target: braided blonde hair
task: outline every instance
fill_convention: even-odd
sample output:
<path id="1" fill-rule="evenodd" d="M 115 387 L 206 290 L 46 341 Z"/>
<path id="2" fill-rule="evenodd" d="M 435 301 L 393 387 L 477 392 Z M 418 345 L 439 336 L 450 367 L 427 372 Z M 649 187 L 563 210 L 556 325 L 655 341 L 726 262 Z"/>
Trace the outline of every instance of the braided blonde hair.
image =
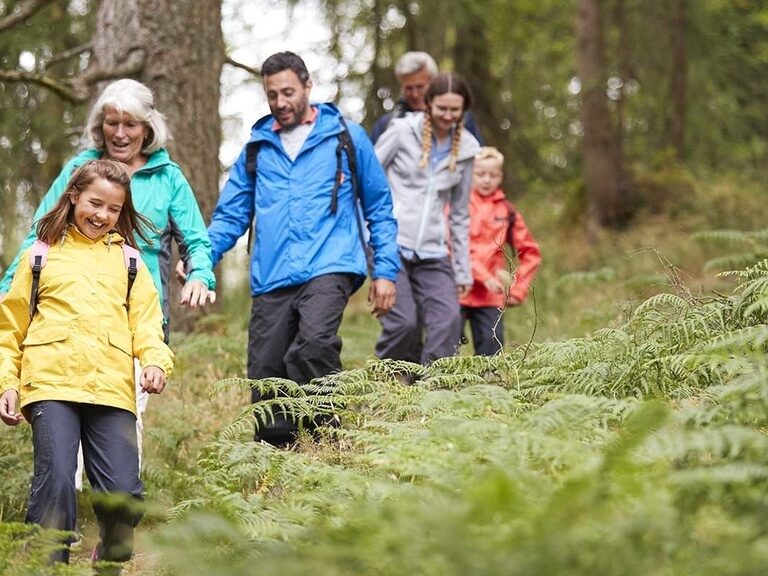
<path id="1" fill-rule="evenodd" d="M 422 155 L 418 166 L 423 169 L 426 168 L 432 148 L 432 131 L 433 133 L 431 118 L 430 114 L 426 113 L 425 112 L 423 120 L 422 141 Z"/>
<path id="2" fill-rule="evenodd" d="M 466 81 L 459 75 L 453 72 L 440 74 L 432 81 L 425 96 L 425 101 L 427 109 L 424 115 L 422 135 L 422 154 L 419 164 L 420 168 L 426 168 L 432 148 L 432 141 L 433 129 L 431 115 L 431 103 L 435 96 L 450 93 L 457 94 L 463 98 L 463 106 L 462 115 L 454 130 L 451 146 L 449 168 L 451 172 L 456 171 L 461 137 L 464 126 L 464 113 L 471 107 L 472 96 Z"/>

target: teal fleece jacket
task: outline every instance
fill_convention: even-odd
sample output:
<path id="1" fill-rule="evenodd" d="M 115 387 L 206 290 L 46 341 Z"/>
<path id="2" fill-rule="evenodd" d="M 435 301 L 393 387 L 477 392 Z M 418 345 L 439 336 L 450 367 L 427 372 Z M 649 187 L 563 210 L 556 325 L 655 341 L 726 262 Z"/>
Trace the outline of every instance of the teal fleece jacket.
<path id="1" fill-rule="evenodd" d="M 200 280 L 210 289 L 215 289 L 215 276 L 212 269 L 210 241 L 202 215 L 193 192 L 180 167 L 172 161 L 166 149 L 160 149 L 149 155 L 146 164 L 134 172 L 131 178 L 132 197 L 136 210 L 151 220 L 157 230 L 150 233 L 151 244 L 147 244 L 137 235 L 138 248 L 159 293 L 165 322 L 169 316 L 169 286 L 171 275 L 171 239 L 176 239 L 181 253 L 186 255 L 189 280 Z M 88 149 L 67 162 L 41 202 L 34 215 L 34 224 L 0 283 L 0 292 L 6 293 L 19 264 L 20 255 L 36 240 L 36 222 L 52 208 L 64 191 L 73 171 L 88 161 L 100 158 L 103 153 L 96 149 Z"/>

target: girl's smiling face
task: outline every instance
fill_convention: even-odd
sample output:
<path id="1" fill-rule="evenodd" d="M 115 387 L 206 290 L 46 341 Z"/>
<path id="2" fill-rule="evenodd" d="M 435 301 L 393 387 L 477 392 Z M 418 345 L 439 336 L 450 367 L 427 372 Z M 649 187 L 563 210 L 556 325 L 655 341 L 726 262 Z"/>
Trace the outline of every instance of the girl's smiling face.
<path id="1" fill-rule="evenodd" d="M 86 189 L 76 196 L 71 196 L 70 200 L 74 207 L 74 222 L 78 229 L 87 237 L 93 240 L 97 240 L 112 230 L 118 221 L 125 199 L 125 190 L 119 186 L 103 178 L 96 178 Z"/>
<path id="2" fill-rule="evenodd" d="M 461 95 L 449 92 L 435 96 L 431 101 L 429 111 L 437 136 L 441 138 L 446 137 L 459 121 L 462 117 L 464 112 L 464 99 Z"/>

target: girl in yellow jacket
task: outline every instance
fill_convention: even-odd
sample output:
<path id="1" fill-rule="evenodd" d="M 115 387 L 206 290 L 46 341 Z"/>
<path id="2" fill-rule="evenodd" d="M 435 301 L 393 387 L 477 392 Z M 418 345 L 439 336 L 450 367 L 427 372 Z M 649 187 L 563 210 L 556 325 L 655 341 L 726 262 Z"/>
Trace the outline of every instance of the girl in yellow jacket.
<path id="1" fill-rule="evenodd" d="M 134 356 L 142 364 L 141 387 L 149 393 L 161 393 L 172 368 L 173 354 L 163 341 L 162 315 L 157 292 L 147 268 L 140 264 L 130 291 L 127 265 L 122 244 L 136 246 L 135 233 L 143 238 L 149 222 L 132 207 L 130 179 L 121 163 L 108 160 L 94 160 L 77 169 L 56 206 L 37 223 L 37 237 L 48 245 L 47 260 L 39 274 L 39 285 L 34 290 L 32 265 L 20 266 L 0 307 L 0 419 L 10 426 L 28 420 L 33 430 L 34 470 L 26 522 L 73 533 L 76 525 L 76 492 L 74 483 L 78 445 L 82 441 L 86 472 L 94 491 L 94 508 L 100 524 L 100 538 L 93 559 L 121 563 L 132 557 L 133 529 L 140 519 L 143 488 L 139 475 L 135 422 Z M 53 561 L 69 562 L 69 539 L 53 554 Z M 113 496 L 105 503 L 104 495 L 124 496 L 117 506 Z M 120 571 L 114 564 L 105 568 Z"/>

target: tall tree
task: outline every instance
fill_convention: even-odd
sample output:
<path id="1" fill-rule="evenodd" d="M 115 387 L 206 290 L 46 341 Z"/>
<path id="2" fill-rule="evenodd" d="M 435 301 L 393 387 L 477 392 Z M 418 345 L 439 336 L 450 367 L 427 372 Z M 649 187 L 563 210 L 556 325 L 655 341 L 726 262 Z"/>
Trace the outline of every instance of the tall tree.
<path id="1" fill-rule="evenodd" d="M 112 79 L 117 75 L 131 75 L 150 86 L 155 94 L 157 107 L 168 119 L 175 139 L 170 144 L 171 155 L 181 165 L 195 192 L 204 215 L 210 216 L 218 194 L 219 161 L 218 155 L 221 139 L 219 109 L 220 87 L 219 79 L 226 56 L 221 27 L 221 0 L 102 0 L 98 12 L 93 43 L 93 61 L 87 72 L 90 80 Z"/>
<path id="2" fill-rule="evenodd" d="M 166 117 L 174 138 L 169 145 L 172 158 L 179 163 L 192 186 L 205 217 L 210 217 L 217 197 L 220 167 L 218 157 L 221 139 L 219 105 L 221 69 L 227 58 L 221 30 L 221 0 L 103 0 L 98 5 L 93 36 L 86 50 L 89 55 L 87 67 L 72 75 L 56 77 L 43 67 L 23 75 L 13 71 L 0 75 L 0 80 L 44 87 L 66 101 L 77 104 L 93 101 L 107 82 L 119 77 L 129 76 L 148 84 L 155 94 L 157 107 Z M 175 310 L 176 327 L 186 325 L 187 311 Z M 172 291 L 172 303 L 178 300 Z"/>
<path id="3" fill-rule="evenodd" d="M 672 51 L 672 64 L 670 78 L 671 112 L 670 117 L 670 141 L 677 157 L 680 161 L 685 158 L 685 132 L 687 108 L 687 71 L 688 63 L 686 38 L 687 34 L 687 0 L 674 0 L 671 12 L 671 17 L 670 31 Z"/>
<path id="4" fill-rule="evenodd" d="M 601 226 L 616 227 L 622 224 L 627 207 L 621 192 L 620 164 L 615 147 L 615 134 L 608 106 L 606 91 L 607 74 L 606 70 L 602 7 L 600 0 L 578 0 L 576 23 L 576 62 L 581 85 L 581 119 L 584 137 L 583 141 L 584 175 L 590 217 Z"/>

